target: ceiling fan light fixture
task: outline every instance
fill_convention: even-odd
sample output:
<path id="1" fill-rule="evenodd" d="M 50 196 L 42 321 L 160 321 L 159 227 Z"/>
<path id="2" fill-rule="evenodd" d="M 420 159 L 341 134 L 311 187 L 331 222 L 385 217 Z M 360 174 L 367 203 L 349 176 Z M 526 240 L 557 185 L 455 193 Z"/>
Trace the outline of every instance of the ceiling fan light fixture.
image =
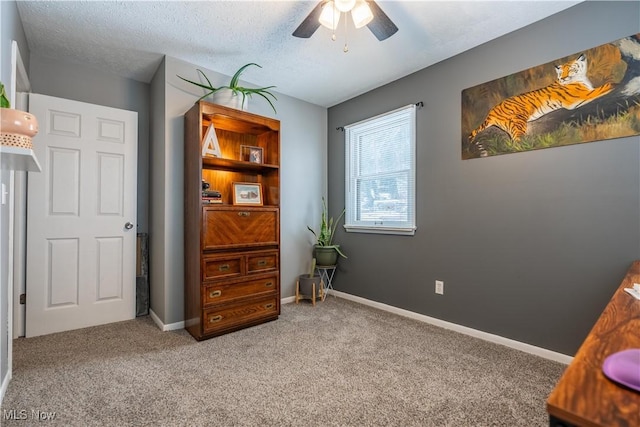
<path id="1" fill-rule="evenodd" d="M 334 30 L 337 28 L 340 18 L 341 13 L 335 6 L 333 1 L 329 1 L 322 7 L 322 11 L 320 15 L 319 20 L 320 24 L 329 29 Z"/>
<path id="2" fill-rule="evenodd" d="M 372 21 L 374 17 L 372 12 L 370 8 L 367 4 L 365 0 L 358 0 L 355 5 L 351 12 L 351 13 L 355 28 L 359 29 Z"/>
<path id="3" fill-rule="evenodd" d="M 347 12 L 353 9 L 356 3 L 356 0 L 335 0 L 334 3 L 335 4 L 335 8 L 339 10 L 341 12 Z"/>

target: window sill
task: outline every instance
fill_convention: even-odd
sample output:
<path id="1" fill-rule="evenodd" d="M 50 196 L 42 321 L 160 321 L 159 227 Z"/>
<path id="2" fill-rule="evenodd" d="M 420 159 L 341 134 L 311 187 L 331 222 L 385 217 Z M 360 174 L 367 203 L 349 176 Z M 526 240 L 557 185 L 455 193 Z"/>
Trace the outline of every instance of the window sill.
<path id="1" fill-rule="evenodd" d="M 415 233 L 416 227 L 406 228 L 393 227 L 371 226 L 363 226 L 345 225 L 344 228 L 346 232 L 377 234 L 400 235 L 412 236 L 416 234 Z"/>

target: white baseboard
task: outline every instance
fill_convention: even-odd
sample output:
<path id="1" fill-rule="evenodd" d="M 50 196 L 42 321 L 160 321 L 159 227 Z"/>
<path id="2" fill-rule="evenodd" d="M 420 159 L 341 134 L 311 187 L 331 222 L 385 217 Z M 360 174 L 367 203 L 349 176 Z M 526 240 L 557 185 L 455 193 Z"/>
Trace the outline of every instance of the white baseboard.
<path id="1" fill-rule="evenodd" d="M 163 331 L 170 331 L 175 330 L 184 329 L 185 325 L 184 321 L 172 323 L 170 324 L 164 324 L 156 314 L 150 308 L 149 313 L 149 314 L 152 319 L 157 326 Z"/>
<path id="2" fill-rule="evenodd" d="M 392 313 L 461 333 L 528 353 L 550 360 L 569 365 L 573 359 L 573 357 L 560 353 L 492 334 L 438 319 L 378 302 L 373 301 L 346 293 L 338 291 L 332 290 L 331 294 L 341 298 L 356 302 Z"/>
<path id="3" fill-rule="evenodd" d="M 295 296 L 289 296 L 291 297 L 286 297 L 281 299 L 281 305 L 282 305 L 295 302 Z"/>

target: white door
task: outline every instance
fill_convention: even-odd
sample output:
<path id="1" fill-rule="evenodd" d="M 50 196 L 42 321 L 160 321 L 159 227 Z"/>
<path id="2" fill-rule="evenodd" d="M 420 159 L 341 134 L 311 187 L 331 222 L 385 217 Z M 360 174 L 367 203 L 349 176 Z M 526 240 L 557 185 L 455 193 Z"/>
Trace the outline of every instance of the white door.
<path id="1" fill-rule="evenodd" d="M 27 198 L 26 315 L 26 336 L 29 337 L 135 318 L 135 272 L 137 137 L 137 113 L 31 93 L 29 100 L 29 110 L 39 121 L 39 132 L 33 140 L 34 151 L 42 167 L 42 173 L 29 173 Z"/>

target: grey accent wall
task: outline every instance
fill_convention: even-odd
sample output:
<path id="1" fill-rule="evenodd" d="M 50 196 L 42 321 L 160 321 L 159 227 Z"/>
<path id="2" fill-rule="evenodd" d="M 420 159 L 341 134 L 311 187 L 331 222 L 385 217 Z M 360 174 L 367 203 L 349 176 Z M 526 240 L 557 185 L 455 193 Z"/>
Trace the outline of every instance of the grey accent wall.
<path id="1" fill-rule="evenodd" d="M 179 79 L 177 75 L 197 80 L 196 68 L 202 67 L 166 56 L 152 83 L 152 95 L 164 100 L 163 105 L 154 100 L 152 130 L 154 145 L 152 152 L 151 219 L 150 252 L 151 308 L 164 324 L 169 325 L 184 321 L 183 298 L 184 289 L 183 244 L 183 115 L 203 93 L 198 88 Z M 326 188 L 326 141 L 327 109 L 280 94 L 275 90 L 277 115 L 267 103 L 257 97 L 250 99 L 248 108 L 250 112 L 281 120 L 281 291 L 282 297 L 294 296 L 296 276 L 308 270 L 311 257 L 311 239 L 305 225 L 319 222 L 321 198 Z M 215 87 L 229 82 L 230 76 L 203 69 Z M 164 116 L 155 113 L 162 108 Z"/>
<path id="2" fill-rule="evenodd" d="M 137 231 L 143 233 L 148 232 L 149 142 L 149 84 L 111 74 L 80 64 L 70 63 L 31 54 L 31 67 L 29 76 L 32 87 L 32 92 L 68 99 L 116 108 L 138 112 L 138 168 L 137 183 L 138 187 L 137 218 Z"/>
<path id="3" fill-rule="evenodd" d="M 461 91 L 466 88 L 640 32 L 640 2 L 585 2 L 517 31 L 329 109 L 329 201 L 334 213 L 344 204 L 344 134 L 335 128 L 411 103 L 423 101 L 425 107 L 417 111 L 417 231 L 414 237 L 388 236 L 339 232 L 336 239 L 350 256 L 342 261 L 333 286 L 338 290 L 511 339 L 570 355 L 574 354 L 624 276 L 632 261 L 640 257 L 640 136 L 489 158 L 462 161 L 460 150 Z M 434 280 L 444 280 L 444 295 L 434 294 Z"/>

